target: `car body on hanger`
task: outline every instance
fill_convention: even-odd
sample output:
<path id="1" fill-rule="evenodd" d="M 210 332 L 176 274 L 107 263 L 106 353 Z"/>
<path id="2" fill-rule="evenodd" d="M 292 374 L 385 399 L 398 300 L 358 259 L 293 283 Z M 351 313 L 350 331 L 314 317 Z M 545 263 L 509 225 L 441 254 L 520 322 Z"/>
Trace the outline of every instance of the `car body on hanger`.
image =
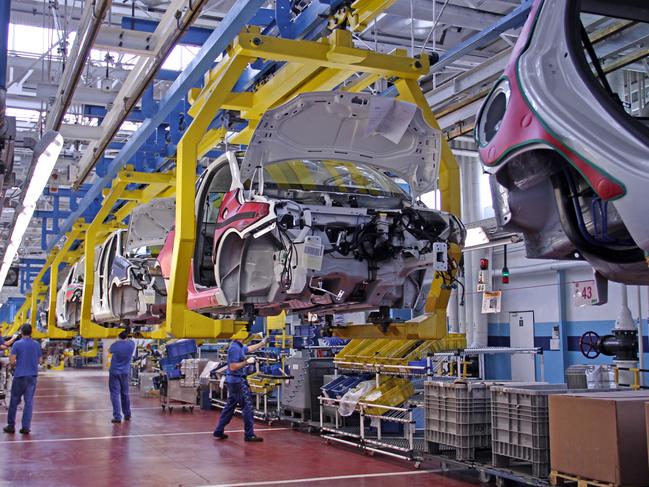
<path id="1" fill-rule="evenodd" d="M 157 262 L 157 257 L 164 240 L 172 225 L 175 206 L 175 198 L 164 198 L 136 208 L 131 215 L 128 229 L 120 229 L 111 233 L 95 251 L 93 296 L 92 301 L 92 317 L 95 322 L 138 325 L 153 325 L 163 322 L 166 303 L 166 289 Z"/>
<path id="2" fill-rule="evenodd" d="M 611 280 L 631 284 L 649 284 L 649 270 L 646 259 L 649 254 L 649 201 L 646 196 L 649 185 L 649 129 L 646 118 L 631 115 L 627 112 L 609 83 L 582 20 L 582 15 L 613 23 L 620 21 L 606 16 L 636 21 L 627 25 L 620 35 L 646 32 L 649 20 L 649 10 L 645 1 L 629 0 L 537 0 L 515 46 L 508 66 L 483 105 L 477 117 L 475 135 L 485 170 L 489 172 L 496 219 L 500 227 L 525 234 L 527 257 L 588 261 L 599 275 Z"/>
<path id="3" fill-rule="evenodd" d="M 458 263 L 451 262 L 447 252 L 449 244 L 463 245 L 466 230 L 454 215 L 425 207 L 417 197 L 436 188 L 441 150 L 441 133 L 428 125 L 416 105 L 367 94 L 329 92 L 303 94 L 282 106 L 267 112 L 260 122 L 245 153 L 229 151 L 210 164 L 197 183 L 195 210 L 197 223 L 195 248 L 188 286 L 188 308 L 213 315 L 238 315 L 252 311 L 261 315 L 276 315 L 282 310 L 327 313 L 423 306 L 435 271 L 445 274 Z M 170 279 L 174 232 L 170 232 L 159 258 L 163 277 Z M 394 180 L 398 177 L 411 191 L 407 192 Z"/>
<path id="4" fill-rule="evenodd" d="M 57 291 L 56 310 L 56 315 L 57 327 L 64 329 L 75 328 L 79 326 L 80 319 L 81 301 L 83 286 L 83 279 L 85 260 L 82 258 L 70 267 Z"/>

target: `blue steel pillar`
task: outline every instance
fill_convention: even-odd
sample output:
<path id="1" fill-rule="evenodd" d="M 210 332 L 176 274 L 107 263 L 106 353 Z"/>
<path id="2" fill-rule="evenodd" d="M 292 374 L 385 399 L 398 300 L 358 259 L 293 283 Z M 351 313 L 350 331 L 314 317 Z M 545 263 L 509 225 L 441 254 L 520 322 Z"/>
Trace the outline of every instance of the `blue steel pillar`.
<path id="1" fill-rule="evenodd" d="M 7 56 L 9 29 L 11 6 L 11 0 L 2 0 L 0 3 L 0 90 L 5 91 L 6 89 L 7 65 Z"/>

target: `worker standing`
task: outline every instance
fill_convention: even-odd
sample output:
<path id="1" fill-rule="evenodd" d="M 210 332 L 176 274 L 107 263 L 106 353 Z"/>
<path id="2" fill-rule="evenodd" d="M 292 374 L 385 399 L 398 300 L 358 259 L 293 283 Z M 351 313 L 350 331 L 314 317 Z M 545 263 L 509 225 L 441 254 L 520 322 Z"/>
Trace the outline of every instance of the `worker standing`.
<path id="1" fill-rule="evenodd" d="M 244 345 L 238 340 L 233 340 L 228 348 L 227 359 L 227 368 L 225 380 L 228 394 L 228 399 L 213 434 L 217 439 L 227 439 L 228 435 L 224 431 L 231 420 L 237 406 L 241 406 L 244 423 L 244 440 L 250 442 L 260 442 L 264 440 L 254 434 L 253 402 L 249 386 L 246 379 L 246 367 L 255 363 L 255 356 L 245 357 L 250 352 L 254 352 L 265 345 L 266 337 L 256 344 L 248 346 Z"/>
<path id="2" fill-rule="evenodd" d="M 42 353 L 40 344 L 31 338 L 32 326 L 26 323 L 21 329 L 22 338 L 11 345 L 10 365 L 15 366 L 14 377 L 12 383 L 11 397 L 7 419 L 7 425 L 4 429 L 4 433 L 15 433 L 15 423 L 17 408 L 23 398 L 25 403 L 23 408 L 21 434 L 29 434 L 31 429 L 31 421 L 33 410 L 33 401 L 37 382 L 38 368 Z"/>
<path id="3" fill-rule="evenodd" d="M 128 330 L 123 330 L 118 336 L 118 340 L 110 346 L 109 353 L 112 354 L 111 363 L 109 371 L 109 385 L 110 395 L 113 411 L 112 423 L 121 423 L 123 412 L 125 421 L 130 421 L 131 417 L 129 390 L 129 378 L 131 358 L 135 349 L 135 343 L 129 339 Z"/>

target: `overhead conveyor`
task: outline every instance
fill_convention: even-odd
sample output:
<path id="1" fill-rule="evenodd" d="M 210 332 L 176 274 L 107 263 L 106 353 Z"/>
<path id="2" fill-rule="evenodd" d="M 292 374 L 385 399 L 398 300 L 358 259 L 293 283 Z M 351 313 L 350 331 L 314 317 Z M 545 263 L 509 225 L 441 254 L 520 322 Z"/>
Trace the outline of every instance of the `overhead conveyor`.
<path id="1" fill-rule="evenodd" d="M 222 61 L 205 76 L 204 88 L 191 92 L 190 98 L 193 103 L 189 113 L 193 118 L 178 146 L 176 165 L 176 219 L 172 265 L 167 304 L 167 325 L 173 336 L 203 338 L 211 337 L 228 338 L 243 326 L 231 319 L 214 319 L 191 310 L 187 305 L 189 270 L 195 247 L 196 219 L 194 210 L 196 167 L 198 158 L 219 143 L 248 144 L 257 124 L 265 112 L 307 91 L 329 91 L 337 88 L 348 91 L 361 91 L 380 78 L 392 81 L 398 92 L 398 99 L 416 104 L 421 110 L 426 121 L 435 129 L 439 126 L 417 82 L 429 69 L 429 57 L 408 57 L 405 50 L 397 50 L 389 55 L 354 47 L 352 32 L 339 29 L 321 41 L 290 40 L 262 35 L 258 28 L 250 27 L 243 30 L 228 48 Z M 356 325 L 336 329 L 337 335 L 356 338 L 439 339 L 446 335 L 446 308 L 450 292 L 440 275 L 434 279 L 427 301 L 424 315 L 404 323 L 385 326 L 372 324 Z M 439 187 L 443 210 L 460 215 L 460 188 L 458 167 L 447 142 L 443 139 Z M 257 60 L 270 60 L 284 64 L 268 81 L 251 92 L 235 92 L 235 85 L 248 65 Z M 223 109 L 239 111 L 239 117 L 248 122 L 247 128 L 228 138 L 227 126 L 211 127 L 216 115 Z M 455 262 L 459 262 L 461 250 L 457 245 L 450 245 L 449 254 Z M 354 78 L 350 85 L 343 84 L 349 78 Z"/>

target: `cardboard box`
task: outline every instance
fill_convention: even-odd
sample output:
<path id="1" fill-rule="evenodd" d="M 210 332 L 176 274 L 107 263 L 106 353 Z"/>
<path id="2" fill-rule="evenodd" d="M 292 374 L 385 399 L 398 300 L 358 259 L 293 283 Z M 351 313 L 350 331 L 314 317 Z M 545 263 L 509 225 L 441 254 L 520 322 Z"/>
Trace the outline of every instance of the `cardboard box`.
<path id="1" fill-rule="evenodd" d="M 558 394 L 549 396 L 549 412 L 551 468 L 560 472 L 602 482 L 609 482 L 617 486 L 649 486 L 649 467 L 647 452 L 647 437 L 645 415 L 645 404 L 649 399 L 649 392 L 618 392 L 585 393 L 565 395 Z"/>

